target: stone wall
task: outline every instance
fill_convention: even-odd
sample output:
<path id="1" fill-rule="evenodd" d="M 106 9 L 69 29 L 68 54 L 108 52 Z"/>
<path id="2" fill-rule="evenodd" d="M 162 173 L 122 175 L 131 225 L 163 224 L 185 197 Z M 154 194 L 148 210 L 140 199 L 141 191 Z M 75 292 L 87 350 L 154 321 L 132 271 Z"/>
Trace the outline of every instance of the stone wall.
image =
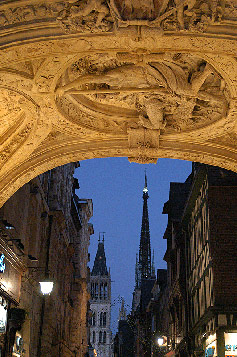
<path id="1" fill-rule="evenodd" d="M 26 314 L 25 321 L 19 333 L 23 341 L 24 357 L 53 356 L 84 356 L 87 350 L 87 305 L 89 296 L 87 290 L 87 276 L 88 250 L 90 235 L 94 230 L 88 222 L 92 214 L 92 200 L 86 200 L 80 201 L 75 194 L 76 182 L 72 175 L 78 164 L 68 164 L 49 171 L 37 177 L 25 185 L 12 196 L 3 207 L 0 212 L 3 228 L 9 236 L 4 236 L 7 243 L 16 254 L 20 255 L 24 268 L 21 280 L 20 298 L 17 307 L 25 310 Z M 42 295 L 39 288 L 39 282 L 46 277 L 54 282 L 53 292 L 48 296 Z"/>

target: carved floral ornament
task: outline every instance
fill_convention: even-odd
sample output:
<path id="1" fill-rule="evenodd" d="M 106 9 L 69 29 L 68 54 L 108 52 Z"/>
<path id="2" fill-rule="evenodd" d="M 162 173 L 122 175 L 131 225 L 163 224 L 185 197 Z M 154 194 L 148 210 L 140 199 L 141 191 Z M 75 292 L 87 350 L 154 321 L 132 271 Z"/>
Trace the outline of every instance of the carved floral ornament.
<path id="1" fill-rule="evenodd" d="M 42 24 L 42 21 L 47 21 L 52 23 L 56 21 L 65 32 L 91 32 L 95 33 L 108 32 L 121 28 L 135 26 L 146 32 L 147 28 L 159 29 L 161 34 L 164 31 L 169 31 L 186 30 L 202 32 L 206 30 L 209 25 L 218 24 L 223 21 L 236 19 L 237 15 L 237 6 L 235 0 L 126 0 L 43 0 L 27 2 L 20 0 L 2 1 L 0 5 L 0 27 L 11 27 L 20 24 L 29 24 L 33 21 Z"/>
<path id="2" fill-rule="evenodd" d="M 163 31 L 188 30 L 202 32 L 211 24 L 220 23 L 224 16 L 226 6 L 230 13 L 230 9 L 236 10 L 234 5 L 230 0 L 227 7 L 225 0 L 147 0 L 143 1 L 137 0 L 83 0 L 70 0 L 63 10 L 60 13 L 57 19 L 64 30 L 67 32 L 79 31 L 84 32 L 106 32 L 127 27 L 136 26 L 140 34 L 143 29 L 145 33 L 148 28 L 158 29 L 161 35 Z"/>

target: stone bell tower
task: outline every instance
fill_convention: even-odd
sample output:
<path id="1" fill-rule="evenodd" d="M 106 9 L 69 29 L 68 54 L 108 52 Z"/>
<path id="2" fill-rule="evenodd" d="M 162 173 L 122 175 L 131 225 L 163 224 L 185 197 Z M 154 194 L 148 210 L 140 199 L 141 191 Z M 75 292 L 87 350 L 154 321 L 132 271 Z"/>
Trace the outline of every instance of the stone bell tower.
<path id="1" fill-rule="evenodd" d="M 104 247 L 104 232 L 102 240 L 99 236 L 98 248 L 95 259 L 93 268 L 91 273 L 90 284 L 90 291 L 91 297 L 90 304 L 90 308 L 92 312 L 91 318 L 90 329 L 90 342 L 93 347 L 96 351 L 98 357 L 112 357 L 111 346 L 112 339 L 110 326 L 111 312 L 111 277 L 106 265 L 106 259 Z"/>

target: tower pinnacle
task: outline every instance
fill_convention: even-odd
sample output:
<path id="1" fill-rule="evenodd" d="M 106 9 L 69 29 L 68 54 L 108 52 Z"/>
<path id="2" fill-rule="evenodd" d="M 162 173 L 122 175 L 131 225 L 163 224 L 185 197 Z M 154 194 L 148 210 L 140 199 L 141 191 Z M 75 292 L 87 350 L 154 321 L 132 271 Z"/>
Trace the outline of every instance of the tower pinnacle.
<path id="1" fill-rule="evenodd" d="M 106 258 L 104 248 L 104 234 L 101 242 L 100 235 L 99 234 L 98 247 L 91 275 L 95 275 L 108 276 L 108 272 L 106 264 Z M 102 233 L 104 233 L 103 231 Z"/>
<path id="2" fill-rule="evenodd" d="M 147 181 L 146 168 L 145 170 L 145 183 L 143 191 L 143 194 L 147 194 L 148 195 Z"/>
<path id="3" fill-rule="evenodd" d="M 148 195 L 147 178 L 146 171 L 145 173 L 145 183 L 143 191 L 143 209 L 142 222 L 140 239 L 139 256 L 139 257 L 140 279 L 144 279 L 151 278 L 152 273 L 151 270 L 151 258 L 150 237 L 149 223 L 148 208 L 147 201 L 149 197 Z"/>

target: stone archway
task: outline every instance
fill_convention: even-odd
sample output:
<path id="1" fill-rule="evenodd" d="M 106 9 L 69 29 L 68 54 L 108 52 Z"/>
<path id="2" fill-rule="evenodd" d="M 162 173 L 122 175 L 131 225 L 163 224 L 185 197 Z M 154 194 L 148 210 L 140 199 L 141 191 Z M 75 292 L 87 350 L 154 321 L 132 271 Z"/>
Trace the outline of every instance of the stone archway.
<path id="1" fill-rule="evenodd" d="M 139 0 L 111 0 L 107 2 L 100 0 L 76 1 L 50 0 L 6 1 L 0 4 L 0 44 L 1 48 L 0 65 L 0 116 L 1 120 L 0 135 L 1 144 L 0 159 L 0 203 L 4 203 L 17 189 L 37 175 L 52 168 L 72 161 L 103 157 L 128 157 L 130 161 L 143 162 L 155 162 L 160 157 L 166 157 L 197 161 L 237 171 L 237 87 L 236 83 L 237 65 L 236 32 L 237 26 L 237 6 L 234 0 L 192 0 L 147 0 L 141 5 Z"/>

